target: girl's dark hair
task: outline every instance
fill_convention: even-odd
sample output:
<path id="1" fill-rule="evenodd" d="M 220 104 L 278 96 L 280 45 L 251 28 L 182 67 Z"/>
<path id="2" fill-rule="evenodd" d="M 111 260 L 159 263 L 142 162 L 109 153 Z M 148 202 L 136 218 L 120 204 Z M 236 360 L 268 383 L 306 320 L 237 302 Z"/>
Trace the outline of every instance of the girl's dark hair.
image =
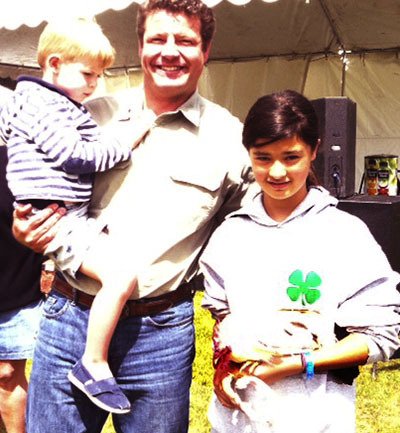
<path id="1" fill-rule="evenodd" d="M 198 17 L 201 25 L 202 49 L 204 53 L 207 50 L 212 40 L 215 30 L 215 18 L 212 10 L 200 0 L 148 0 L 138 8 L 137 21 L 137 32 L 139 44 L 143 46 L 143 38 L 145 30 L 145 25 L 147 17 L 153 12 L 161 10 L 176 14 L 181 13 L 189 17 Z"/>
<path id="2" fill-rule="evenodd" d="M 242 137 L 243 143 L 247 150 L 257 146 L 256 140 L 260 138 L 267 139 L 271 143 L 288 138 L 297 137 L 307 144 L 313 151 L 317 148 L 319 140 L 319 134 L 318 119 L 312 104 L 306 97 L 293 90 L 286 90 L 277 92 L 259 98 L 251 108 L 245 120 Z M 319 184 L 317 179 L 313 170 L 310 174 L 308 184 L 313 185 Z"/>

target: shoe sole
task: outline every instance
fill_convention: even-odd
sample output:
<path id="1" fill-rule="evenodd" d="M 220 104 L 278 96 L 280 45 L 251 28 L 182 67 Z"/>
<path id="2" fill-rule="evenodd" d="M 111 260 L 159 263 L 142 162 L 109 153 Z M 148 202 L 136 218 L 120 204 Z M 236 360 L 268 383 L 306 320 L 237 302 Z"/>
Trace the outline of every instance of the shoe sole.
<path id="1" fill-rule="evenodd" d="M 109 406 L 105 404 L 95 397 L 88 393 L 85 389 L 84 385 L 73 376 L 72 372 L 68 372 L 68 378 L 70 382 L 87 396 L 95 405 L 104 410 L 111 413 L 120 414 L 124 414 L 128 413 L 132 410 L 130 409 L 116 409 Z"/>

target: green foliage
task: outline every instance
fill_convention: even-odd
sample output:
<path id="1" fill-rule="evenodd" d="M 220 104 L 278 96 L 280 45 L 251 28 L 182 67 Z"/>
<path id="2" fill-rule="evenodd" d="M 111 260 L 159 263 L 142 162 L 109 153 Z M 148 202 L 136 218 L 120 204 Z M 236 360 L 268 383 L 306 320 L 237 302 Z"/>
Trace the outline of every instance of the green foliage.
<path id="1" fill-rule="evenodd" d="M 400 403 L 400 360 L 395 359 L 385 363 L 380 362 L 375 365 L 371 365 L 363 366 L 360 370 L 360 375 L 357 380 L 357 401 L 356 405 L 357 421 L 357 433 L 398 433 L 400 430 L 400 415 L 399 411 Z"/>
<path id="2" fill-rule="evenodd" d="M 209 312 L 200 307 L 202 296 L 202 292 L 198 292 L 195 297 L 195 318 L 196 340 L 196 356 L 193 368 L 193 380 L 191 388 L 190 426 L 189 433 L 208 433 L 210 429 L 207 417 L 207 411 L 212 391 L 212 385 L 214 369 L 212 363 L 212 330 L 214 322 Z"/>

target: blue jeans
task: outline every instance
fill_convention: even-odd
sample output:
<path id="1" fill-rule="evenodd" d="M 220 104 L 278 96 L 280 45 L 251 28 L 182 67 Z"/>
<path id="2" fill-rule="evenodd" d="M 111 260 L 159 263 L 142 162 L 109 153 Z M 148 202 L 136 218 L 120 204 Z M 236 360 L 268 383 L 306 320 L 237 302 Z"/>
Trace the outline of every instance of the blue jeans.
<path id="1" fill-rule="evenodd" d="M 33 302 L 26 306 L 10 311 L 4 312 L 0 312 L 0 360 L 19 360 L 32 358 L 33 353 L 36 340 L 36 335 L 41 315 L 41 300 Z"/>
<path id="2" fill-rule="evenodd" d="M 188 432 L 189 406 L 189 390 L 191 382 L 194 345 L 193 303 L 188 300 L 168 310 L 150 317 L 131 317 L 120 321 L 114 334 L 109 351 L 109 363 L 118 383 L 131 402 L 132 410 L 129 414 L 113 416 L 113 422 L 117 433 L 184 433 Z M 63 296 L 53 292 L 45 302 L 35 353 L 29 388 L 27 414 L 27 432 L 32 433 L 100 433 L 108 414 L 91 403 L 89 399 L 69 382 L 67 374 L 77 360 L 82 356 L 85 344 L 88 315 L 89 309 L 74 304 Z"/>

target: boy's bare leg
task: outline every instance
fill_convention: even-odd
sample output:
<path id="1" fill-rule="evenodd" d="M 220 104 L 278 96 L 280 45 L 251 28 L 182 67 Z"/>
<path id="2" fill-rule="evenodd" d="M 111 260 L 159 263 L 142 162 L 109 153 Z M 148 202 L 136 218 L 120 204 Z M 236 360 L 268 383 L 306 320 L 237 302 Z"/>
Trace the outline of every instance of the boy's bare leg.
<path id="1" fill-rule="evenodd" d="M 102 287 L 96 295 L 92 304 L 89 318 L 85 351 L 82 360 L 83 364 L 89 371 L 95 380 L 100 380 L 113 376 L 108 364 L 108 351 L 110 342 L 122 311 L 125 304 L 136 287 L 136 279 L 135 274 L 120 263 L 112 264 L 112 257 L 118 257 L 110 253 L 110 246 L 107 242 L 101 240 L 96 246 L 96 248 L 91 248 L 87 258 L 82 265 L 80 269 L 82 273 L 96 279 L 102 283 Z"/>
<path id="2" fill-rule="evenodd" d="M 112 247 L 107 238 L 100 236 L 92 246 L 80 268 L 81 272 L 100 281 L 102 286 L 94 299 L 89 313 L 87 335 L 85 348 L 82 358 L 78 360 L 68 374 L 69 380 L 100 408 L 109 412 L 122 414 L 130 412 L 131 404 L 118 385 L 111 371 L 108 361 L 108 354 L 110 342 L 120 317 L 124 305 L 136 286 L 136 278 L 132 263 L 128 262 L 117 253 L 118 249 Z"/>

